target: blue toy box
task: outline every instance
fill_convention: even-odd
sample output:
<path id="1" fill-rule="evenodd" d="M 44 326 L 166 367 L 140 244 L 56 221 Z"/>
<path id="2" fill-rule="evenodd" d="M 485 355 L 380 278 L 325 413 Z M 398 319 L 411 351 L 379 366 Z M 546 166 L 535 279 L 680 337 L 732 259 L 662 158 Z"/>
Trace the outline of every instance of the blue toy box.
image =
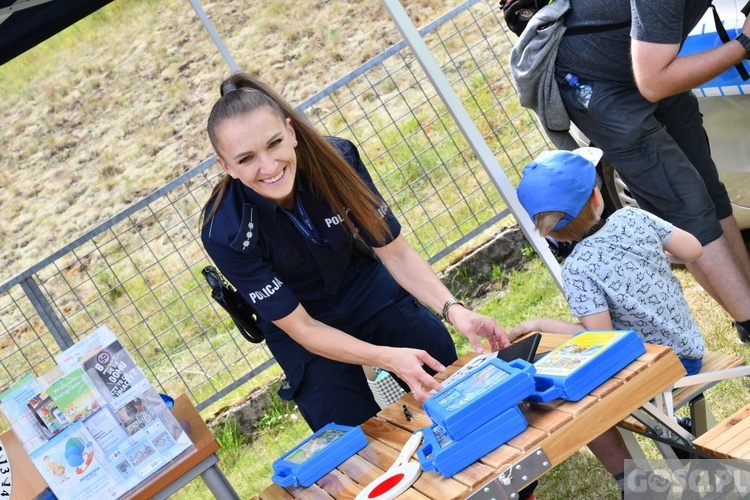
<path id="1" fill-rule="evenodd" d="M 508 363 L 498 359 L 491 359 L 468 373 L 430 398 L 423 404 L 423 408 L 435 424 L 438 424 L 453 440 L 460 440 L 471 434 L 501 413 L 514 406 L 535 391 L 534 366 L 528 362 L 518 359 Z"/>
<path id="2" fill-rule="evenodd" d="M 431 427 L 424 429 L 424 445 L 416 452 L 422 467 L 425 471 L 433 470 L 446 477 L 450 477 L 522 432 L 527 428 L 527 423 L 518 406 L 514 405 L 487 422 L 470 434 L 461 439 L 453 439 L 442 426 L 436 424 Z"/>
<path id="3" fill-rule="evenodd" d="M 281 487 L 298 486 L 308 487 L 367 445 L 367 439 L 360 427 L 351 427 L 329 423 L 273 463 L 273 472 L 272 481 Z"/>
<path id="4" fill-rule="evenodd" d="M 535 363 L 536 372 L 534 376 L 536 389 L 527 399 L 531 401 L 544 402 L 559 398 L 571 401 L 578 401 L 644 353 L 645 345 L 640 336 L 633 330 L 625 331 L 582 331 L 573 336 Z"/>

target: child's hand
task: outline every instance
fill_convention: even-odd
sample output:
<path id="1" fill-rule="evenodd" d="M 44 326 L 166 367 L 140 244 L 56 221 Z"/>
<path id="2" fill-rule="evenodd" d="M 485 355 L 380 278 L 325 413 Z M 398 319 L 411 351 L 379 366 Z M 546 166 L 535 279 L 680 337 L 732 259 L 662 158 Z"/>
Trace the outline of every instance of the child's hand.
<path id="1" fill-rule="evenodd" d="M 511 342 L 517 338 L 527 333 L 531 332 L 535 332 L 542 331 L 541 325 L 538 319 L 528 320 L 521 323 L 508 332 L 508 336 Z"/>

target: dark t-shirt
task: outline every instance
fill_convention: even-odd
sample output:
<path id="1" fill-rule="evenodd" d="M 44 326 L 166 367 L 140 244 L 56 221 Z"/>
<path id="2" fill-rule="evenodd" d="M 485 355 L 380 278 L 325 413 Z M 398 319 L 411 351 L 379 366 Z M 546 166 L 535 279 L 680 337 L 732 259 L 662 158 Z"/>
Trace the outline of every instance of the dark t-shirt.
<path id="1" fill-rule="evenodd" d="M 558 52 L 556 64 L 558 73 L 573 73 L 583 80 L 600 80 L 635 85 L 634 81 L 630 51 L 631 38 L 652 43 L 678 44 L 683 42 L 691 30 L 698 22 L 710 4 L 711 0 L 570 0 L 571 9 L 566 18 L 566 27 L 601 26 L 620 23 L 631 19 L 631 27 L 563 37 Z"/>

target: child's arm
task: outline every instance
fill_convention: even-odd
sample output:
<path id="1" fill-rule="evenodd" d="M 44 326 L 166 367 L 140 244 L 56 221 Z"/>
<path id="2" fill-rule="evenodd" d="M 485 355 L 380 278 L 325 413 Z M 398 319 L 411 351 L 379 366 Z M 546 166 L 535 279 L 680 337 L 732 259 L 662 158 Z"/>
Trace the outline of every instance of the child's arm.
<path id="1" fill-rule="evenodd" d="M 612 330 L 613 328 L 610 315 L 608 311 L 597 313 L 579 318 L 579 323 L 568 322 L 547 318 L 541 318 L 524 321 L 508 332 L 508 336 L 511 341 L 524 334 L 531 332 L 543 332 L 569 334 L 571 335 L 577 333 L 582 330 Z"/>
<path id="2" fill-rule="evenodd" d="M 669 261 L 673 263 L 689 263 L 695 261 L 701 256 L 703 251 L 700 242 L 691 234 L 676 227 L 674 227 L 671 235 L 664 246 L 668 254 Z"/>
<path id="3" fill-rule="evenodd" d="M 539 318 L 536 319 L 524 321 L 508 332 L 508 336 L 511 341 L 524 334 L 531 332 L 546 332 L 553 333 L 574 334 L 586 328 L 580 323 L 575 323 L 562 321 L 549 318 Z"/>
<path id="4" fill-rule="evenodd" d="M 586 330 L 601 330 L 605 331 L 614 329 L 609 311 L 604 311 L 602 312 L 580 317 L 579 320 Z"/>

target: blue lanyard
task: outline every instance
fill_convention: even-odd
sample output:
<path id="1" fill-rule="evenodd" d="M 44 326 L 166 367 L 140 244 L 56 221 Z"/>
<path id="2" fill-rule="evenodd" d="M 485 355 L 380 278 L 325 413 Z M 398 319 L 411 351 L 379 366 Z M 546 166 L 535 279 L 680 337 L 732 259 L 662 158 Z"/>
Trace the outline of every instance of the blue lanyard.
<path id="1" fill-rule="evenodd" d="M 299 232 L 306 238 L 313 243 L 321 245 L 328 245 L 328 240 L 321 237 L 314 225 L 312 223 L 299 198 L 297 199 L 295 205 L 297 214 L 294 213 L 285 209 L 282 209 L 290 219 Z"/>

